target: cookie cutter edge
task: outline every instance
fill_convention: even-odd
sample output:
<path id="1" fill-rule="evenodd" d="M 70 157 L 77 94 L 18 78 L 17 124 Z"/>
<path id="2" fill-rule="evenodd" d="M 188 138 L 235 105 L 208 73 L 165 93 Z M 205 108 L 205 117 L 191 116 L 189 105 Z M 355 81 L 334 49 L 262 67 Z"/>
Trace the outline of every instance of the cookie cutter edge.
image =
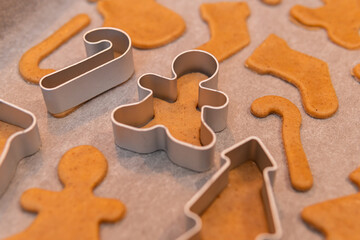
<path id="1" fill-rule="evenodd" d="M 117 28 L 105 27 L 88 30 L 83 36 L 83 40 L 85 45 L 87 56 L 86 58 L 66 67 L 49 74 L 40 79 L 39 83 L 48 112 L 52 114 L 60 114 L 70 109 L 90 100 L 108 90 L 115 87 L 131 78 L 134 72 L 134 67 L 132 51 L 132 45 L 130 36 L 125 32 Z M 124 52 L 120 56 L 114 57 L 114 51 L 120 49 Z"/>
<path id="2" fill-rule="evenodd" d="M 261 191 L 264 205 L 267 216 L 268 227 L 271 233 L 264 233 L 257 235 L 256 240 L 279 240 L 282 236 L 282 229 L 272 187 L 275 179 L 276 171 L 278 168 L 276 163 L 266 147 L 258 137 L 252 136 L 242 141 L 237 143 L 221 152 L 221 167 L 215 173 L 187 203 L 184 208 L 184 212 L 186 216 L 188 229 L 185 233 L 178 237 L 177 240 L 185 240 L 189 239 L 193 240 L 197 239 L 201 239 L 201 235 L 202 221 L 200 215 L 205 211 L 228 184 L 228 175 L 230 170 L 245 161 L 250 159 L 256 163 L 263 175 L 264 184 Z M 233 160 L 229 154 L 241 154 L 238 160 Z"/>
<path id="3" fill-rule="evenodd" d="M 229 98 L 225 93 L 217 90 L 218 80 L 219 63 L 214 56 L 207 52 L 200 50 L 188 50 L 177 55 L 172 62 L 172 79 L 155 74 L 144 74 L 138 78 L 138 83 L 139 101 L 135 103 L 121 105 L 113 110 L 111 117 L 116 145 L 122 148 L 141 153 L 150 153 L 159 150 L 164 150 L 171 161 L 180 166 L 199 172 L 206 171 L 211 167 L 214 157 L 216 138 L 215 132 L 221 131 L 226 127 Z M 198 105 L 201 110 L 201 123 L 200 138 L 202 142 L 207 142 L 202 146 L 197 146 L 178 140 L 171 135 L 167 127 L 163 125 L 157 125 L 145 129 L 133 126 L 134 121 L 139 121 L 145 124 L 154 116 L 153 109 L 153 97 L 157 95 L 169 94 L 175 95 L 175 101 L 177 94 L 177 89 L 176 80 L 183 75 L 192 72 L 199 72 L 204 73 L 209 77 L 199 83 L 199 92 Z M 148 84 L 153 86 L 144 86 L 144 82 Z M 122 114 L 123 119 L 120 120 L 119 114 Z M 162 85 L 170 84 L 166 88 Z M 126 116 L 135 116 L 131 119 Z M 133 111 L 128 109 L 137 108 Z M 157 79 L 158 82 L 152 85 Z M 146 79 L 150 79 L 148 83 Z"/>
<path id="4" fill-rule="evenodd" d="M 34 114 L 17 106 L 0 99 L 0 120 L 5 122 L 11 124 L 24 128 L 24 130 L 16 132 L 10 136 L 7 140 L 0 156 L 0 197 L 5 192 L 15 173 L 18 164 L 20 160 L 37 152 L 41 145 L 41 141 L 39 131 L 37 124 L 37 120 Z"/>

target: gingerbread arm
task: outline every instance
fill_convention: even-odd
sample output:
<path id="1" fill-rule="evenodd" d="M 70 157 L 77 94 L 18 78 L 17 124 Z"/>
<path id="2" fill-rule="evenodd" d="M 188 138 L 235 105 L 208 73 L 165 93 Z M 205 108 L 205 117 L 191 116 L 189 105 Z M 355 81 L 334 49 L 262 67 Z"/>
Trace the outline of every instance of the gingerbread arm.
<path id="1" fill-rule="evenodd" d="M 49 203 L 49 191 L 44 190 L 37 188 L 31 188 L 33 189 L 29 189 L 22 194 L 20 201 L 21 205 L 25 210 L 33 212 L 39 212 L 44 204 L 45 206 L 48 201 Z"/>
<path id="2" fill-rule="evenodd" d="M 115 222 L 123 218 L 126 212 L 126 208 L 124 204 L 118 200 L 114 199 L 112 199 L 98 198 L 95 206 L 99 209 L 97 210 L 100 214 L 100 221 L 109 222 Z"/>
<path id="3" fill-rule="evenodd" d="M 322 22 L 320 18 L 317 17 L 316 13 L 316 9 L 313 9 L 305 7 L 300 5 L 297 5 L 290 9 L 290 15 L 300 23 L 312 26 L 321 26 Z"/>

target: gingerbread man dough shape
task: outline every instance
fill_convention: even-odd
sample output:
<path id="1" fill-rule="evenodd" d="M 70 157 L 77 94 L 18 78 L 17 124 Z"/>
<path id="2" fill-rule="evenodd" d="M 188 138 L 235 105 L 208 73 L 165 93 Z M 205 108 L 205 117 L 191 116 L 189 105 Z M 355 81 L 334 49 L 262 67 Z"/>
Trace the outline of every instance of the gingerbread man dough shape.
<path id="1" fill-rule="evenodd" d="M 301 121 L 302 121 L 300 112 L 294 104 L 285 98 L 277 96 L 265 96 L 255 100 L 251 106 L 251 111 L 254 116 L 263 118 L 273 113 L 280 115 L 282 118 L 283 123 L 282 136 L 287 159 L 291 182 L 294 189 L 301 191 L 307 191 L 313 186 L 313 177 L 304 151 L 301 142 L 300 131 Z"/>
<path id="2" fill-rule="evenodd" d="M 357 0 L 324 0 L 325 5 L 319 8 L 313 9 L 298 5 L 294 6 L 291 10 L 290 13 L 293 18 L 304 25 L 315 27 L 321 27 L 326 29 L 329 37 L 333 42 L 348 49 L 356 49 L 360 47 L 360 37 L 359 33 L 360 23 L 360 2 Z"/>
<path id="3" fill-rule="evenodd" d="M 360 239 L 360 230 L 359 226 L 360 218 L 360 193 L 356 193 L 351 195 L 315 204 L 304 208 L 301 214 L 304 221 L 317 229 L 326 235 L 326 240 L 356 240 Z M 350 180 L 358 186 L 356 187 L 360 187 L 360 168 L 359 168 L 350 174 Z"/>
<path id="4" fill-rule="evenodd" d="M 125 207 L 120 201 L 113 199 L 107 199 L 94 196 L 92 191 L 105 177 L 107 170 L 107 161 L 101 152 L 94 147 L 85 145 L 73 148 L 64 154 L 60 161 L 58 168 L 58 175 L 65 187 L 62 191 L 58 192 L 49 191 L 37 188 L 30 189 L 23 193 L 21 200 L 21 204 L 25 210 L 39 213 L 34 222 L 24 231 L 5 240 L 61 240 L 65 239 L 70 240 L 77 240 L 81 239 L 92 240 L 99 240 L 99 223 L 104 221 L 107 222 L 114 222 L 119 220 L 125 215 Z"/>

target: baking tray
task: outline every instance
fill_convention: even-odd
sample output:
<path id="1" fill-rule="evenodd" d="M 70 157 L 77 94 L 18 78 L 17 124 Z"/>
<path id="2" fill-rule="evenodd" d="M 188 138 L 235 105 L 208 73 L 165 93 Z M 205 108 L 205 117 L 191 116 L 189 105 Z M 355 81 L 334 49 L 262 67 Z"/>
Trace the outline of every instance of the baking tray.
<path id="1" fill-rule="evenodd" d="M 56 119 L 48 114 L 38 86 L 25 83 L 19 75 L 17 65 L 22 53 L 42 40 L 78 13 L 87 13 L 92 19 L 91 25 L 42 62 L 41 66 L 59 69 L 85 58 L 82 36 L 87 30 L 101 26 L 103 20 L 96 10 L 96 5 L 83 0 L 76 1 L 70 0 L 47 1 L 43 0 L 6 0 L 0 2 L 0 98 L 33 112 L 37 117 L 42 143 L 40 151 L 20 163 L 13 180 L 0 200 L 0 238 L 12 235 L 26 228 L 34 220 L 35 215 L 22 210 L 19 203 L 20 196 L 27 188 L 36 187 L 57 191 L 63 189 L 58 180 L 56 167 L 63 153 L 77 145 L 90 144 L 102 151 L 109 163 L 108 175 L 94 193 L 100 196 L 120 199 L 127 207 L 127 216 L 117 224 L 101 224 L 101 239 L 174 239 L 186 230 L 186 218 L 183 211 L 185 203 L 192 197 L 219 167 L 219 155 L 222 150 L 250 136 L 258 136 L 264 143 L 279 166 L 274 186 L 274 191 L 284 232 L 283 239 L 324 239 L 321 235 L 307 227 L 302 221 L 299 214 L 303 207 L 329 199 L 358 192 L 346 178 L 360 163 L 360 132 L 359 83 L 351 77 L 350 70 L 360 59 L 358 50 L 346 50 L 329 41 L 324 30 L 309 30 L 291 22 L 288 14 L 291 7 L 297 3 L 317 8 L 322 5 L 322 0 L 285 0 L 278 6 L 270 7 L 257 0 L 247 0 L 251 13 L 247 23 L 251 39 L 250 45 L 224 62 L 220 63 L 219 90 L 224 91 L 230 98 L 227 129 L 217 134 L 216 160 L 214 167 L 208 172 L 198 173 L 178 167 L 168 160 L 166 153 L 161 151 L 150 154 L 137 154 L 117 147 L 114 142 L 110 117 L 112 110 L 119 105 L 134 102 L 138 100 L 136 82 L 139 76 L 147 72 L 170 76 L 172 59 L 182 51 L 197 47 L 209 39 L 209 29 L 200 16 L 199 7 L 202 2 L 217 2 L 209 0 L 178 1 L 164 0 L 157 1 L 180 14 L 185 19 L 187 26 L 185 34 L 171 44 L 152 50 L 134 50 L 135 74 L 129 81 L 97 97 L 63 119 Z M 326 61 L 329 65 L 330 75 L 339 100 L 339 110 L 332 118 L 322 120 L 311 118 L 303 110 L 299 93 L 295 87 L 274 77 L 258 75 L 244 67 L 244 62 L 252 52 L 272 32 L 286 40 L 291 48 Z M 253 100 L 268 94 L 289 98 L 299 109 L 303 118 L 301 133 L 302 141 L 314 178 L 314 187 L 306 193 L 298 193 L 291 188 L 281 136 L 281 120 L 275 115 L 262 119 L 255 118 L 250 112 L 250 106 Z"/>

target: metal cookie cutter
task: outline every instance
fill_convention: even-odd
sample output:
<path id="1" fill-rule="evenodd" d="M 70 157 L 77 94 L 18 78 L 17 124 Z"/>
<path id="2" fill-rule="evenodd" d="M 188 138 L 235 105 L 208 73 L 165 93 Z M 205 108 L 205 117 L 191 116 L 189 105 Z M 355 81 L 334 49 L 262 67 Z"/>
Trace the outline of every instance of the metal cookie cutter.
<path id="1" fill-rule="evenodd" d="M 221 160 L 222 166 L 211 178 L 186 204 L 184 208 L 185 215 L 187 216 L 189 230 L 178 238 L 177 240 L 193 239 L 201 239 L 200 234 L 202 226 L 202 222 L 199 216 L 205 211 L 228 184 L 229 171 L 244 162 L 248 160 L 254 161 L 262 172 L 264 184 L 262 188 L 262 195 L 269 226 L 269 233 L 260 234 L 256 238 L 256 240 L 277 240 L 281 238 L 282 234 L 281 224 L 279 218 L 272 187 L 275 177 L 275 172 L 277 169 L 277 165 L 261 140 L 256 137 L 250 137 L 221 152 Z"/>
<path id="2" fill-rule="evenodd" d="M 62 113 L 84 102 L 89 100 L 102 93 L 124 82 L 130 78 L 134 72 L 134 68 L 131 44 L 131 40 L 127 33 L 119 29 L 113 28 L 96 28 L 85 33 L 83 39 L 85 44 L 86 52 L 88 57 L 84 60 L 45 76 L 40 81 L 40 85 L 47 109 L 50 113 L 55 114 Z M 120 53 L 120 56 L 115 57 L 113 53 Z"/>
<path id="3" fill-rule="evenodd" d="M 138 81 L 139 103 L 123 105 L 115 109 L 112 113 L 112 122 L 115 139 L 115 143 L 121 147 L 133 151 L 143 153 L 149 153 L 158 150 L 163 150 L 167 152 L 169 158 L 178 165 L 196 171 L 205 171 L 210 168 L 213 160 L 216 137 L 213 131 L 217 132 L 223 130 L 226 126 L 228 106 L 228 98 L 226 94 L 217 90 L 219 64 L 215 57 L 205 51 L 197 50 L 190 50 L 182 53 L 175 57 L 172 64 L 172 78 L 168 78 L 154 74 L 145 74 L 140 77 Z M 198 106 L 201 110 L 201 118 L 200 139 L 203 146 L 197 146 L 177 140 L 172 136 L 167 128 L 162 125 L 157 125 L 146 129 L 138 128 L 149 122 L 154 116 L 153 98 L 155 97 L 174 102 L 177 98 L 177 79 L 183 75 L 192 72 L 198 72 L 203 73 L 210 78 L 199 82 Z"/>
<path id="4" fill-rule="evenodd" d="M 23 128 L 24 130 L 15 133 L 10 136 L 7 140 L 3 149 L 2 153 L 0 153 L 0 196 L 4 193 L 7 187 L 14 175 L 17 167 L 18 162 L 25 157 L 33 154 L 39 150 L 41 143 L 36 117 L 30 112 L 20 108 L 16 106 L 6 102 L 0 98 L 0 120 L 7 123 L 18 126 Z"/>

